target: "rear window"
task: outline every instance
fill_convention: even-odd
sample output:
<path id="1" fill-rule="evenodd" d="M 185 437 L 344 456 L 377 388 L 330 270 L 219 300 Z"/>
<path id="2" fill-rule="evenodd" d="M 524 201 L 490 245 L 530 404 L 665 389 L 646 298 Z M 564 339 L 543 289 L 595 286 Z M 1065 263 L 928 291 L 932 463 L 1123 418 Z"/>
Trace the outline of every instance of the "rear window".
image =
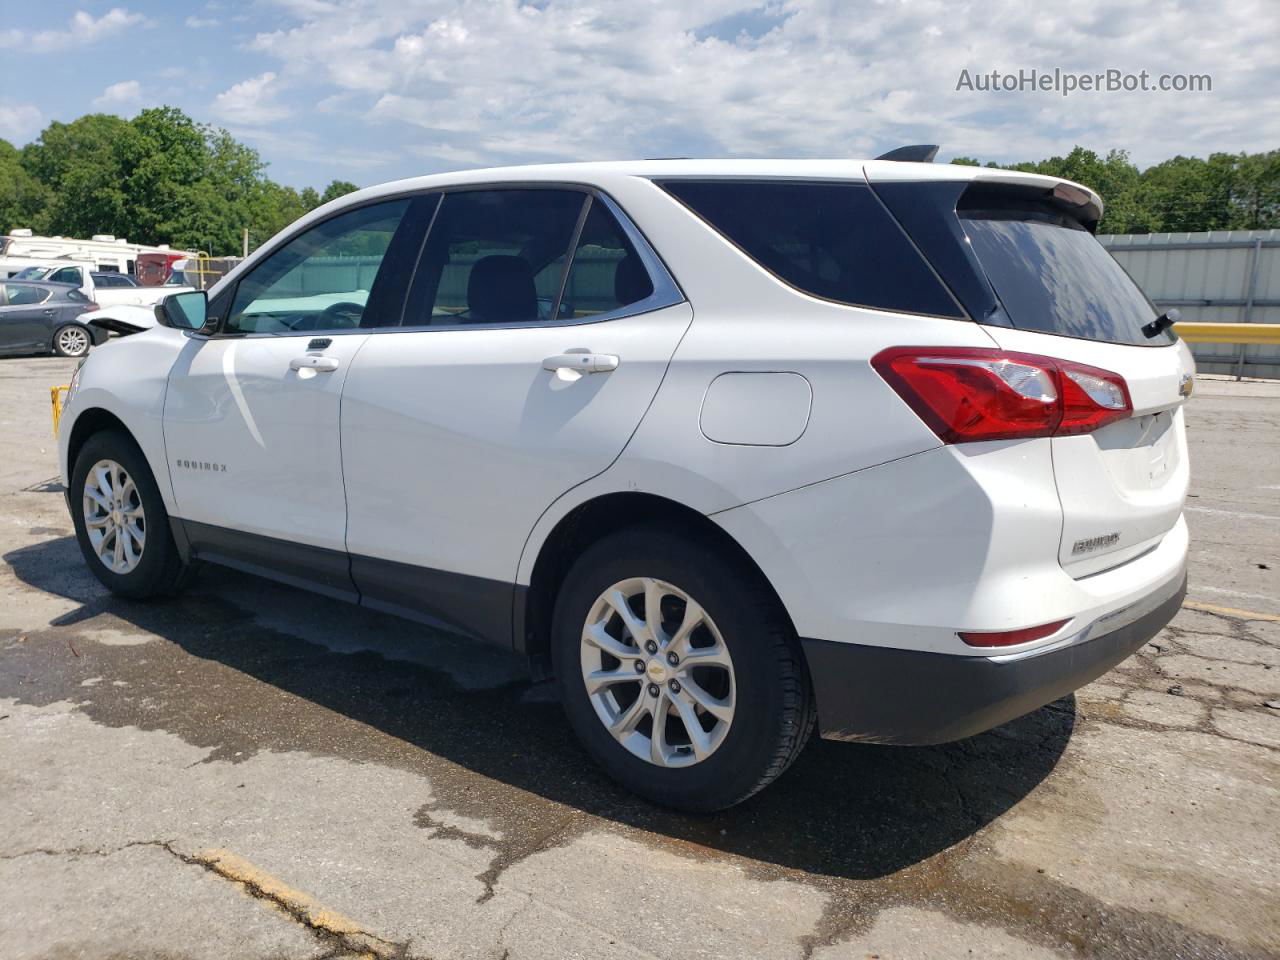
<path id="1" fill-rule="evenodd" d="M 850 182 L 747 181 L 739 180 L 703 181 L 667 180 L 659 184 L 764 268 L 788 284 L 808 294 L 839 303 L 893 311 L 957 318 L 965 315 L 868 187 Z"/>
<path id="2" fill-rule="evenodd" d="M 1149 338 L 1141 330 L 1159 314 L 1137 285 L 1091 233 L 1070 217 L 1050 210 L 970 210 L 960 208 L 962 226 L 983 269 L 1004 306 L 1009 322 L 1016 328 L 1078 338 L 1133 345 L 1165 345 L 1177 340 L 1171 328 Z"/>

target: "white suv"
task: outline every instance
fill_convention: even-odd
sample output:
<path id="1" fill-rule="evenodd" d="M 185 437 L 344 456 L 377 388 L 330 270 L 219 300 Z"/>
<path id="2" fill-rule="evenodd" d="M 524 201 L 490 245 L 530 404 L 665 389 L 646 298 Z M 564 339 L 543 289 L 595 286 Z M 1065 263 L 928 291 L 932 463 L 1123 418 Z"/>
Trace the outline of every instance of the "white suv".
<path id="1" fill-rule="evenodd" d="M 260 249 L 209 292 L 174 295 L 160 308 L 161 326 L 94 351 L 76 376 L 61 424 L 60 451 L 71 511 L 87 564 L 113 592 L 139 599 L 174 590 L 196 560 L 220 563 L 447 628 L 529 655 L 539 673 L 556 676 L 569 722 L 598 763 L 634 791 L 671 806 L 708 811 L 741 801 L 782 773 L 811 735 L 894 744 L 936 743 L 978 733 L 1069 693 L 1129 655 L 1173 616 L 1185 591 L 1187 458 L 1182 409 L 1194 372 L 1189 351 L 1092 235 L 1102 208 L 1090 190 L 1046 177 L 977 168 L 884 161 L 649 161 L 526 167 L 431 176 L 369 188 L 317 209 Z"/>

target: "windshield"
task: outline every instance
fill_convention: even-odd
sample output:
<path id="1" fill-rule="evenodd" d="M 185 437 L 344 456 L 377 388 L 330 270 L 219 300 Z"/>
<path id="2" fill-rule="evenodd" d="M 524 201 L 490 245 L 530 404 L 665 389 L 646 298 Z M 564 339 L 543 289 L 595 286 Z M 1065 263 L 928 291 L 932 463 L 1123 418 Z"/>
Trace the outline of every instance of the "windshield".
<path id="1" fill-rule="evenodd" d="M 14 275 L 13 279 L 28 280 L 35 279 L 39 279 L 46 268 L 42 267 L 31 266 L 23 269 Z"/>
<path id="2" fill-rule="evenodd" d="M 1142 331 L 1160 312 L 1094 236 L 1069 217 L 1025 211 L 962 211 L 962 223 L 972 247 L 1015 328 L 1121 344 L 1160 346 L 1177 340 L 1171 328 L 1149 338 Z"/>
<path id="3" fill-rule="evenodd" d="M 164 285 L 186 286 L 190 285 L 186 279 L 185 274 L 181 269 L 175 267 L 171 271 L 169 277 L 165 280 Z"/>

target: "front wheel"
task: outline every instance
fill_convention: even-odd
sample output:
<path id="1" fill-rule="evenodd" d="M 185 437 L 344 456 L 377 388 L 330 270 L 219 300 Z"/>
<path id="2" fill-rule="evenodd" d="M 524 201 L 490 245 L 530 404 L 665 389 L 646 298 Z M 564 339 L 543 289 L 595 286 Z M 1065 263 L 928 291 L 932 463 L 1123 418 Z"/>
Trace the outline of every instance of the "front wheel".
<path id="1" fill-rule="evenodd" d="M 57 330 L 54 335 L 53 340 L 54 352 L 59 356 L 72 358 L 81 357 L 88 353 L 92 343 L 89 331 L 83 326 L 76 324 L 67 324 Z"/>
<path id="2" fill-rule="evenodd" d="M 608 536 L 587 549 L 568 573 L 556 603 L 551 652 L 568 720 L 591 755 L 608 773 L 635 793 L 664 805 L 700 813 L 721 809 L 742 801 L 771 782 L 791 764 L 811 734 L 815 718 L 806 667 L 792 631 L 758 572 L 714 545 L 673 530 L 634 528 Z"/>
<path id="3" fill-rule="evenodd" d="M 113 593 L 133 599 L 146 599 L 175 592 L 181 585 L 189 568 L 182 562 L 170 532 L 168 514 L 144 454 L 130 436 L 111 429 L 91 436 L 79 451 L 71 474 L 70 505 L 78 543 L 91 572 Z"/>

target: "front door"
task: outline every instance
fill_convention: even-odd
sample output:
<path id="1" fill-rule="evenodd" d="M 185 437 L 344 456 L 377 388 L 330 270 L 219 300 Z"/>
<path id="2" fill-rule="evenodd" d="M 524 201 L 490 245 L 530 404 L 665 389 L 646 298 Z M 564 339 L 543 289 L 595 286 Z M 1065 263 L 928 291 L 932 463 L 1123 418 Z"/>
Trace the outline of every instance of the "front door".
<path id="1" fill-rule="evenodd" d="M 604 470 L 618 457 L 654 397 L 674 350 L 693 317 L 691 309 L 641 237 L 600 198 L 569 189 L 512 189 L 446 193 L 423 248 L 401 328 L 373 333 L 351 367 L 342 403 L 343 468 L 349 503 L 347 541 L 354 579 L 367 605 L 427 617 L 501 644 L 510 644 L 512 595 L 520 551 L 539 517 L 561 494 Z"/>
<path id="2" fill-rule="evenodd" d="M 195 553 L 345 596 L 352 596 L 344 545 L 346 515 L 338 416 L 343 384 L 368 337 L 367 328 L 382 321 L 384 302 L 402 303 L 402 295 L 383 295 L 396 281 L 381 268 L 411 201 L 397 200 L 356 208 L 306 229 L 258 263 L 225 298 L 227 310 L 214 337 L 192 337 L 171 372 L 164 411 L 166 449 L 177 507 Z M 221 313 L 225 294 L 220 294 L 212 312 Z"/>

